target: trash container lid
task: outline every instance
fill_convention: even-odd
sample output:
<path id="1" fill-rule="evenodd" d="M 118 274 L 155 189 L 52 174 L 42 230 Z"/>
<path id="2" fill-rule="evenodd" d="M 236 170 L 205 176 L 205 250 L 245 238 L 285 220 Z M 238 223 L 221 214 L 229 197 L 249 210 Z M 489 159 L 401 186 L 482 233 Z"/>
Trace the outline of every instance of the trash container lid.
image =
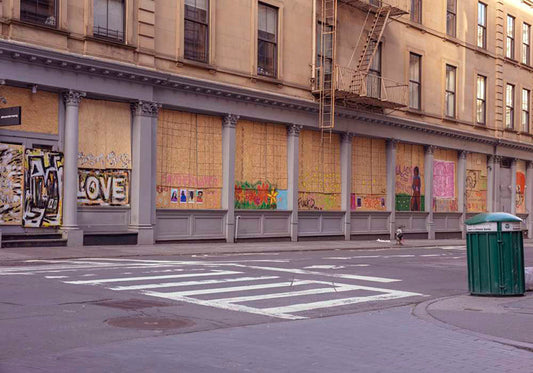
<path id="1" fill-rule="evenodd" d="M 494 213 L 482 213 L 475 216 L 465 222 L 466 225 L 475 225 L 484 223 L 489 222 L 522 222 L 522 219 L 514 215 L 508 213 L 502 212 L 496 212 Z"/>

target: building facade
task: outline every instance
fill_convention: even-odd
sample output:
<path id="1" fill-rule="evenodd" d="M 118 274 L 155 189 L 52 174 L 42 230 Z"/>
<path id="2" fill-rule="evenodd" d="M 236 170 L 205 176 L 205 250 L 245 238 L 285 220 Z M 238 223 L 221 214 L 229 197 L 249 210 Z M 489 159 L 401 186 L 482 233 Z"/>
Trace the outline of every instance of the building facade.
<path id="1" fill-rule="evenodd" d="M 531 46 L 532 4 L 529 0 L 497 1 L 391 0 L 388 4 L 375 0 L 0 0 L 0 108 L 21 107 L 21 124 L 0 126 L 0 229 L 3 246 L 15 237 L 60 232 L 70 245 L 115 242 L 146 244 L 184 240 L 281 238 L 299 240 L 314 237 L 343 237 L 347 239 L 390 238 L 397 227 L 402 227 L 408 238 L 464 237 L 464 220 L 484 211 L 506 211 L 522 217 L 533 232 L 533 131 L 530 112 L 533 69 Z"/>

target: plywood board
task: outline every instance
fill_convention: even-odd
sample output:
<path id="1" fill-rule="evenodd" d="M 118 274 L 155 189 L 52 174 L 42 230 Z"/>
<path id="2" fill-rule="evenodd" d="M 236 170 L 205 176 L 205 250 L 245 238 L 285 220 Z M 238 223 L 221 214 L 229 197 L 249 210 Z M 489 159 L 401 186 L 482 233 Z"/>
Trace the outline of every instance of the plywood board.
<path id="1" fill-rule="evenodd" d="M 467 167 L 466 190 L 466 204 L 467 212 L 471 213 L 486 212 L 487 210 L 487 155 L 476 153 L 469 153 L 467 156 Z"/>
<path id="2" fill-rule="evenodd" d="M 23 158 L 23 145 L 6 144 L 0 143 L 0 225 L 22 225 L 22 212 L 24 180 L 23 169 L 24 165 Z"/>
<path id="3" fill-rule="evenodd" d="M 386 144 L 385 140 L 360 137 L 354 137 L 352 145 L 352 181 L 351 210 L 369 211 L 384 210 L 386 209 L 386 170 Z"/>

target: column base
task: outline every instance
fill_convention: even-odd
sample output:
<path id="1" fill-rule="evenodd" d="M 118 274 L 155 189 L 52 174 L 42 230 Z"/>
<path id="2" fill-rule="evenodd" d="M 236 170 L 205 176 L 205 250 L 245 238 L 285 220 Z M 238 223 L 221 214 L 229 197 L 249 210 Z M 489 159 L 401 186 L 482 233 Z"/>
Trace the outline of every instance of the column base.
<path id="1" fill-rule="evenodd" d="M 2 232 L 0 229 L 0 249 L 2 246 Z"/>
<path id="2" fill-rule="evenodd" d="M 345 214 L 344 234 L 346 242 L 351 240 L 351 211 L 347 211 Z"/>
<path id="3" fill-rule="evenodd" d="M 128 228 L 132 231 L 136 231 L 137 233 L 137 245 L 151 245 L 155 244 L 155 232 L 153 226 L 149 225 L 150 226 L 131 226 Z"/>
<path id="4" fill-rule="evenodd" d="M 61 231 L 62 231 L 62 234 L 63 238 L 67 240 L 67 246 L 70 247 L 83 246 L 84 233 L 82 229 L 76 228 L 67 228 L 63 227 Z"/>
<path id="5" fill-rule="evenodd" d="M 293 211 L 291 214 L 290 221 L 290 232 L 291 242 L 297 242 L 298 240 L 298 212 Z"/>

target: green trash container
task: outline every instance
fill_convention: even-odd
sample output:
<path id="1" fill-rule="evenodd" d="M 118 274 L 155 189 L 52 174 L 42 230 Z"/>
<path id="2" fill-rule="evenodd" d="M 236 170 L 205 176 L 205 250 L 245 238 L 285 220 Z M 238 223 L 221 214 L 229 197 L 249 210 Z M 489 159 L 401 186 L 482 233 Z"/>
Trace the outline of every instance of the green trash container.
<path id="1" fill-rule="evenodd" d="M 483 213 L 475 216 L 465 222 L 467 229 L 467 253 L 469 290 L 472 295 L 483 295 L 502 296 L 523 295 L 525 291 L 522 223 L 522 219 L 507 213 Z"/>

